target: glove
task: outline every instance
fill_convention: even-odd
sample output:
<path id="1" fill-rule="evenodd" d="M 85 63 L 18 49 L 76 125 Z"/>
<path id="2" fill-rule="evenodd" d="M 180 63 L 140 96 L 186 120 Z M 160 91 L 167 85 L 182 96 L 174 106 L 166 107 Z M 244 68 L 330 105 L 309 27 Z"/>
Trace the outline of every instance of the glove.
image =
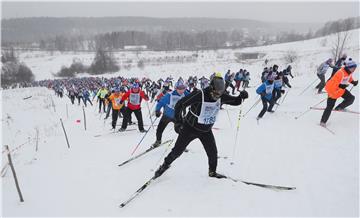
<path id="1" fill-rule="evenodd" d="M 161 111 L 155 111 L 155 115 L 156 117 L 160 117 L 161 115 Z"/>
<path id="2" fill-rule="evenodd" d="M 265 97 L 266 93 L 260 93 L 261 98 L 262 97 Z"/>
<path id="3" fill-rule="evenodd" d="M 183 124 L 179 122 L 175 123 L 174 129 L 176 133 L 180 134 L 183 128 Z"/>
<path id="4" fill-rule="evenodd" d="M 358 80 L 356 81 L 352 81 L 353 86 L 357 86 L 358 84 Z"/>
<path id="5" fill-rule="evenodd" d="M 285 90 L 280 90 L 280 91 L 283 95 L 285 92 Z"/>
<path id="6" fill-rule="evenodd" d="M 347 89 L 345 88 L 349 85 L 345 84 L 339 84 L 339 86 L 338 87 L 342 89 Z"/>
<path id="7" fill-rule="evenodd" d="M 248 92 L 244 90 L 242 92 L 241 90 L 239 97 L 242 99 L 247 99 L 248 97 Z"/>

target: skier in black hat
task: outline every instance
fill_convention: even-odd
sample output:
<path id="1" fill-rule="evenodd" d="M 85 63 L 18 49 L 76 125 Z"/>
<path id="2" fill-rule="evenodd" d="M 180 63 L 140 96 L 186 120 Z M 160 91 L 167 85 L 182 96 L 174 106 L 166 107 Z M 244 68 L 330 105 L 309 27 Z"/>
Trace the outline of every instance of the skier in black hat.
<path id="1" fill-rule="evenodd" d="M 212 127 L 216 120 L 217 115 L 220 109 L 220 104 L 240 105 L 244 99 L 248 98 L 248 93 L 245 91 L 240 92 L 240 95 L 236 97 L 228 95 L 225 91 L 225 83 L 219 72 L 211 79 L 210 86 L 202 90 L 197 90 L 178 101 L 175 107 L 175 130 L 179 135 L 173 149 L 164 160 L 163 164 L 159 167 L 155 173 L 155 178 L 161 176 L 170 166 L 172 162 L 182 154 L 190 142 L 197 138 L 201 141 L 208 157 L 209 171 L 209 176 L 217 178 L 226 178 L 226 176 L 216 173 L 217 163 L 217 149 L 215 139 L 212 131 Z M 183 117 L 186 107 L 190 107 L 189 112 Z"/>

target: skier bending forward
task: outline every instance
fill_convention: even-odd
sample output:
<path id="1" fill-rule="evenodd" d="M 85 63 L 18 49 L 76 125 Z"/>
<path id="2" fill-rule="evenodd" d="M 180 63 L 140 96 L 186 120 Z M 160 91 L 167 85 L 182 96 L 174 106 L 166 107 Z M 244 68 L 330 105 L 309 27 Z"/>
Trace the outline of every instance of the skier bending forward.
<path id="1" fill-rule="evenodd" d="M 217 149 L 215 139 L 212 131 L 212 127 L 215 122 L 217 116 L 220 109 L 220 104 L 240 105 L 244 99 L 248 98 L 248 93 L 245 91 L 240 92 L 240 95 L 236 97 L 225 94 L 225 84 L 221 74 L 217 73 L 210 83 L 210 86 L 202 90 L 196 90 L 189 95 L 179 100 L 175 107 L 175 131 L 179 134 L 177 140 L 173 149 L 164 160 L 163 164 L 156 170 L 154 178 L 161 176 L 170 166 L 172 162 L 182 154 L 190 142 L 197 138 L 201 141 L 208 157 L 209 171 L 209 176 L 219 178 L 227 178 L 223 175 L 216 173 L 217 163 Z M 188 106 L 190 109 L 184 118 L 182 114 Z"/>

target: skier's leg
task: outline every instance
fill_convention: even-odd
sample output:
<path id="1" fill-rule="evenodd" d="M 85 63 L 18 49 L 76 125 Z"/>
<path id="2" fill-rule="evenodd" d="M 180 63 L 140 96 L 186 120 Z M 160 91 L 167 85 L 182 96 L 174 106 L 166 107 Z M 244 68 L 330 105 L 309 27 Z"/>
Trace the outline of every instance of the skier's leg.
<path id="1" fill-rule="evenodd" d="M 213 134 L 212 131 L 208 131 L 210 132 L 203 133 L 199 138 L 201 142 L 202 143 L 208 157 L 209 171 L 210 172 L 216 172 L 217 164 L 217 149 L 215 139 Z"/>
<path id="2" fill-rule="evenodd" d="M 144 130 L 143 123 L 143 121 L 141 109 L 137 109 L 139 110 L 134 110 L 134 112 L 138 122 L 138 127 L 140 131 Z"/>
<path id="3" fill-rule="evenodd" d="M 262 118 L 266 111 L 267 111 L 268 105 L 268 101 L 264 98 L 266 97 L 261 97 L 262 102 L 263 106 L 263 107 L 261 111 L 258 116 L 260 118 Z"/>
<path id="4" fill-rule="evenodd" d="M 157 141 L 161 141 L 163 132 L 166 127 L 171 120 L 164 115 L 160 118 L 159 124 L 156 131 L 156 139 Z"/>
<path id="5" fill-rule="evenodd" d="M 337 99 L 328 98 L 327 101 L 327 105 L 325 109 L 321 118 L 321 123 L 326 123 L 329 118 L 331 114 L 332 110 L 334 107 L 336 100 Z"/>
<path id="6" fill-rule="evenodd" d="M 344 100 L 334 109 L 336 110 L 340 110 L 344 109 L 350 105 L 353 104 L 353 103 L 355 99 L 354 95 L 352 95 L 349 91 L 345 89 L 345 93 L 341 96 Z"/>

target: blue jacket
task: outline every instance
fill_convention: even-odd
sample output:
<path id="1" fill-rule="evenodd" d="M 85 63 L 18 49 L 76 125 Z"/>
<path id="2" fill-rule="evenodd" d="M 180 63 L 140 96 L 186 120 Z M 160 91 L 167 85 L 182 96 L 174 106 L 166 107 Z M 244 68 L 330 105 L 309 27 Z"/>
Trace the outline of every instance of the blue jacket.
<path id="1" fill-rule="evenodd" d="M 177 101 L 171 102 L 171 100 L 172 96 L 178 97 L 180 96 L 178 92 L 175 90 L 171 92 L 164 95 L 158 102 L 156 106 L 156 111 L 160 111 L 162 107 L 163 109 L 164 107 L 164 115 L 168 117 L 169 118 L 174 119 L 174 108 L 176 103 L 179 99 L 175 100 Z M 190 94 L 188 91 L 184 91 L 184 96 L 186 96 Z M 169 105 L 172 103 L 174 105 Z M 174 101 L 174 97 L 173 98 Z"/>
<path id="2" fill-rule="evenodd" d="M 265 98 L 270 101 L 272 98 L 272 94 L 274 87 L 274 83 L 272 84 L 269 83 L 268 80 L 266 81 L 257 88 L 256 93 L 260 95 L 263 93 L 265 93 Z"/>

